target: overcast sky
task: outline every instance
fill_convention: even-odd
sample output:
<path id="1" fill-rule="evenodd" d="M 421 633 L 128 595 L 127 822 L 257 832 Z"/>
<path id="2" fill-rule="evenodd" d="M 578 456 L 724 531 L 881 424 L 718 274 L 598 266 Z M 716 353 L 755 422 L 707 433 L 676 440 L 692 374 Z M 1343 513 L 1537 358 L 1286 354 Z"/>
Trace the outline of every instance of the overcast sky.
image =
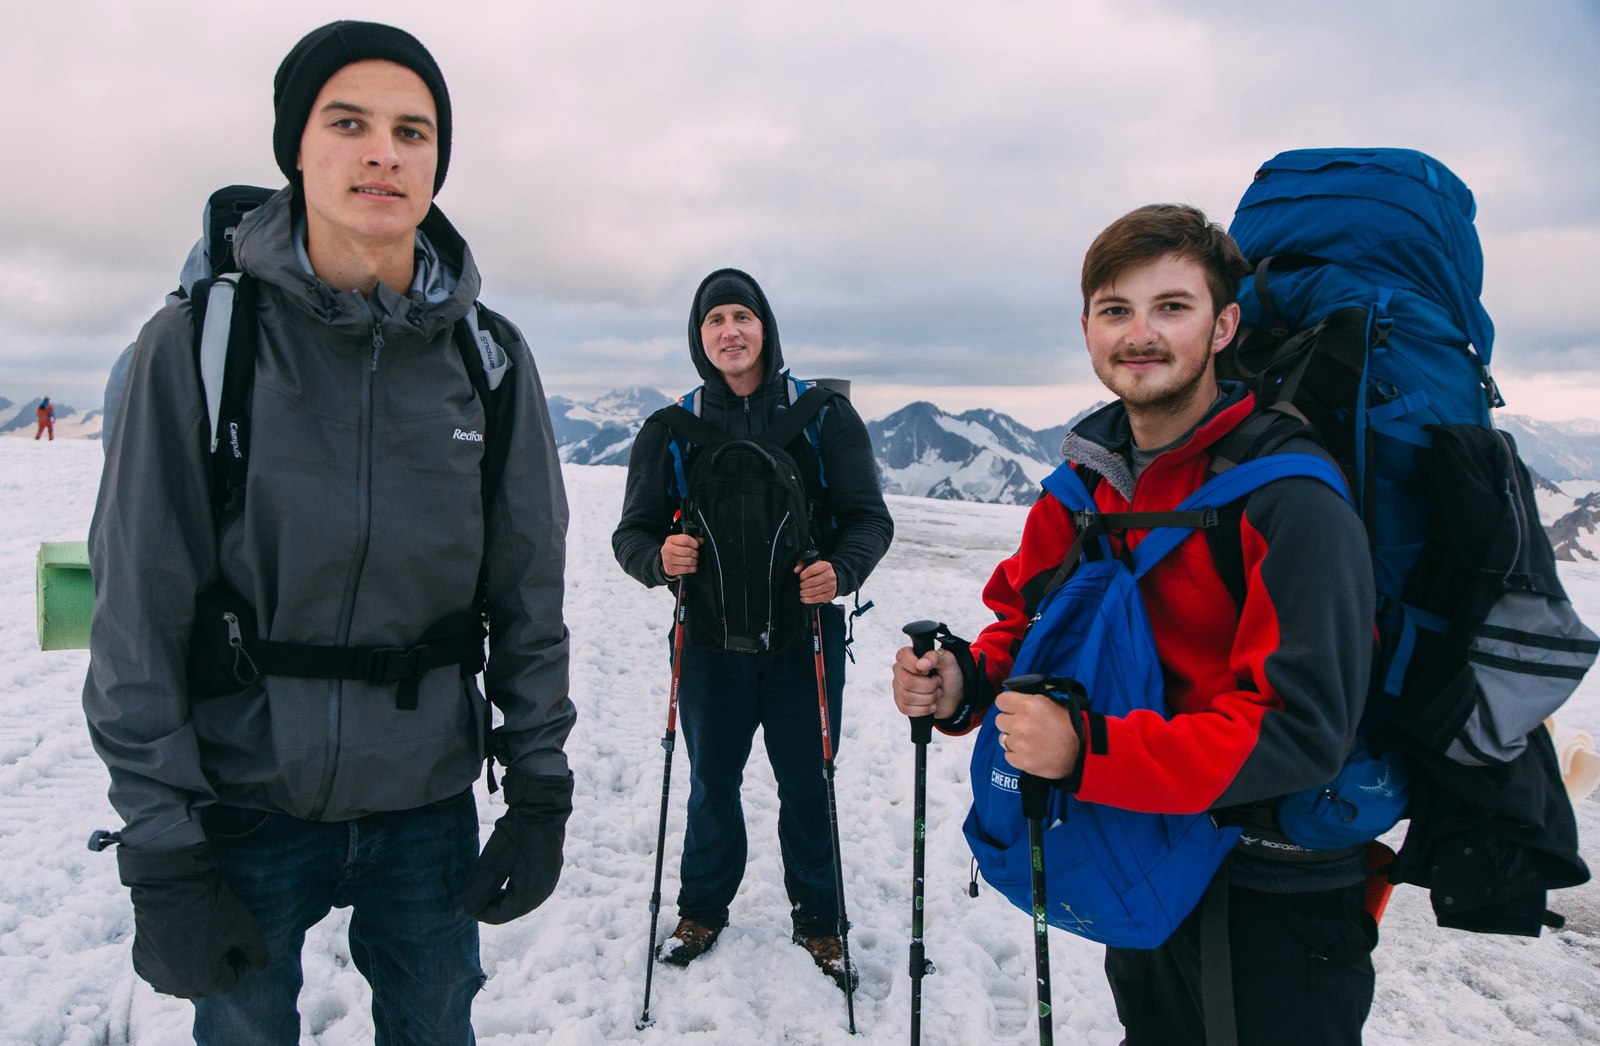
<path id="1" fill-rule="evenodd" d="M 303 33 L 335 16 L 389 21 L 417 34 L 439 59 L 455 105 L 454 157 L 438 202 L 470 242 L 485 277 L 484 299 L 525 328 L 549 392 L 582 398 L 627 383 L 679 392 L 695 383 L 683 337 L 689 298 L 702 275 L 719 265 L 746 268 L 767 288 L 796 373 L 846 377 L 869 418 L 920 397 L 950 409 L 994 406 L 1038 427 L 1063 421 L 1098 397 L 1078 330 L 1077 270 L 1091 236 L 1122 212 L 1157 199 L 1194 203 L 1225 224 L 1257 165 L 1285 148 L 1398 145 L 1434 154 L 1475 190 L 1486 257 L 1485 302 L 1498 327 L 1492 365 L 1514 412 L 1552 419 L 1600 415 L 1600 5 L 1593 0 L 1344 0 L 1139 0 L 1051 2 L 672 3 L 256 2 L 211 3 L 0 0 L 0 86 L 12 123 L 0 173 L 0 392 L 96 407 L 108 365 L 172 288 L 210 190 L 232 182 L 282 184 L 271 155 L 271 79 L 280 59 Z"/>

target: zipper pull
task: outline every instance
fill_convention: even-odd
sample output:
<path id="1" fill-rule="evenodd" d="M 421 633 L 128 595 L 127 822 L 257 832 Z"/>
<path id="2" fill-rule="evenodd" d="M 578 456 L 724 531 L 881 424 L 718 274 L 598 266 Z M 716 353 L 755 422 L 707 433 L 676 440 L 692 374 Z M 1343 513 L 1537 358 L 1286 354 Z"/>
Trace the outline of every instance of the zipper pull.
<path id="1" fill-rule="evenodd" d="M 227 628 L 229 646 L 233 648 L 234 654 L 231 672 L 235 679 L 242 684 L 248 686 L 260 678 L 260 673 L 248 653 L 244 648 L 242 634 L 237 616 L 231 611 L 224 611 L 222 616 Z M 247 678 L 240 673 L 241 660 L 249 668 L 251 675 Z"/>
<path id="2" fill-rule="evenodd" d="M 371 326 L 372 354 L 372 370 L 376 372 L 379 354 L 385 343 L 379 324 L 375 323 Z"/>

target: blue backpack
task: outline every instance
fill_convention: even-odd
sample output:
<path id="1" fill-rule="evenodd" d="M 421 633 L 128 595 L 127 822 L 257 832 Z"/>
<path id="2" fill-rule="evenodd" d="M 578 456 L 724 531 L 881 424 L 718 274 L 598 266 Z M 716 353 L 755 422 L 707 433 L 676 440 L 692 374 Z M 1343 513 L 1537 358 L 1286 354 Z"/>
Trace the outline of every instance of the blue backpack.
<path id="1" fill-rule="evenodd" d="M 1255 269 L 1241 284 L 1241 334 L 1218 356 L 1218 377 L 1246 381 L 1262 406 L 1305 419 L 1351 480 L 1355 505 L 1369 532 L 1378 600 L 1379 654 L 1357 753 L 1328 788 L 1285 800 L 1276 812 L 1282 833 L 1310 848 L 1324 849 L 1371 840 L 1403 816 L 1440 818 L 1442 791 L 1478 796 L 1509 791 L 1505 783 L 1484 787 L 1472 774 L 1523 765 L 1534 778 L 1550 776 L 1532 765 L 1550 745 L 1540 723 L 1571 694 L 1600 649 L 1565 597 L 1533 501 L 1531 484 L 1509 435 L 1493 428 L 1489 412 L 1504 403 L 1489 372 L 1494 326 L 1480 303 L 1483 264 L 1471 191 L 1442 164 L 1421 152 L 1399 149 L 1315 149 L 1284 152 L 1261 166 L 1240 202 L 1229 231 Z M 1444 884 L 1439 868 L 1490 848 L 1481 838 L 1427 852 L 1402 852 L 1395 880 Z M 1462 889 L 1441 889 L 1434 902 L 1460 905 Z M 1566 886 L 1577 873 L 1567 864 L 1547 881 Z M 1451 823 L 1484 819 L 1464 809 Z"/>
<path id="2" fill-rule="evenodd" d="M 1119 717 L 1141 708 L 1166 714 L 1161 667 L 1137 581 L 1197 528 L 1216 525 L 1217 509 L 1234 503 L 1265 484 L 1291 475 L 1315 478 L 1346 495 L 1343 479 L 1327 461 L 1307 454 L 1279 452 L 1236 465 L 1212 477 L 1151 529 L 1127 563 L 1113 556 L 1090 493 L 1069 462 L 1044 480 L 1045 491 L 1081 517 L 1079 541 L 1042 599 L 1013 665 L 1013 673 L 1071 678 L 1081 685 L 1080 700 L 1102 715 Z M 1086 802 L 1051 788 L 1044 838 L 1048 922 L 1085 938 L 1116 947 L 1151 948 L 1160 945 L 1195 906 L 1242 831 L 1237 827 L 1218 827 L 1209 815 L 1155 815 Z M 1031 854 L 1020 794 L 1020 775 L 1006 760 L 991 706 L 981 726 L 970 763 L 974 803 L 962 828 L 984 878 L 1018 907 L 1031 912 Z"/>

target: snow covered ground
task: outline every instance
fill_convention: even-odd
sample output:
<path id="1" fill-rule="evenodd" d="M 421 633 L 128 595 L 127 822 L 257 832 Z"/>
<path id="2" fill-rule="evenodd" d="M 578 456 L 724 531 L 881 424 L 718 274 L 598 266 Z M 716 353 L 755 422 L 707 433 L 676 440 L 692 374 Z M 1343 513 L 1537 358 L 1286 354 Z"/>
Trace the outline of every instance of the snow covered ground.
<path id="1" fill-rule="evenodd" d="M 986 620 L 977 593 L 995 560 L 1015 545 L 1023 508 L 891 497 L 898 530 L 894 548 L 867 586 L 878 607 L 857 624 L 856 664 L 847 692 L 837 775 L 852 950 L 864 976 L 855 1000 L 859 1036 L 846 1035 L 844 998 L 790 942 L 775 838 L 776 796 L 759 744 L 748 768 L 745 797 L 753 854 L 728 930 L 714 951 L 685 971 L 656 966 L 650 1030 L 635 1031 L 643 991 L 668 680 L 663 637 L 670 599 L 641 589 L 614 566 L 608 539 L 621 505 L 621 468 L 569 466 L 566 473 L 574 512 L 569 569 L 569 621 L 574 637 L 573 695 L 581 715 L 568 747 L 579 785 L 561 886 L 544 908 L 519 922 L 483 930 L 483 961 L 490 978 L 475 1008 L 479 1041 L 494 1046 L 527 1043 L 901 1043 L 908 1037 L 912 745 L 887 693 L 887 667 L 905 622 L 932 615 L 969 635 Z M 106 775 L 88 744 L 78 700 L 86 653 L 38 651 L 34 627 L 33 561 L 39 541 L 82 538 L 91 512 L 102 455 L 98 442 L 0 440 L 0 925 L 0 1044 L 183 1043 L 191 1009 L 135 980 L 129 960 L 131 912 L 111 855 L 86 851 L 88 831 L 117 824 L 104 796 Z M 1398 888 L 1382 928 L 1377 999 L 1367 1029 L 1367 1043 L 1594 1043 L 1600 1037 L 1600 890 L 1593 884 L 1552 896 L 1569 927 L 1538 939 L 1493 938 L 1434 927 L 1424 890 Z M 926 941 L 940 972 L 924 981 L 923 1040 L 930 1045 L 1034 1042 L 1031 922 L 988 889 L 967 898 L 968 862 L 959 827 L 966 808 L 968 741 L 941 739 L 930 750 Z M 351 1044 L 371 1042 L 368 994 L 343 941 L 348 912 L 336 912 L 310 933 L 305 951 L 304 1043 Z M 1121 1038 L 1095 945 L 1052 933 L 1054 995 L 1060 1040 L 1111 1046 Z M 687 776 L 681 749 L 674 768 L 662 934 L 670 927 Z M 1600 566 L 1561 564 L 1570 591 L 1589 624 L 1600 623 Z M 1600 677 L 1597 672 L 1559 716 L 1564 727 L 1600 735 Z M 1578 804 L 1588 861 L 1600 865 L 1600 798 Z M 484 836 L 502 806 L 479 792 Z"/>

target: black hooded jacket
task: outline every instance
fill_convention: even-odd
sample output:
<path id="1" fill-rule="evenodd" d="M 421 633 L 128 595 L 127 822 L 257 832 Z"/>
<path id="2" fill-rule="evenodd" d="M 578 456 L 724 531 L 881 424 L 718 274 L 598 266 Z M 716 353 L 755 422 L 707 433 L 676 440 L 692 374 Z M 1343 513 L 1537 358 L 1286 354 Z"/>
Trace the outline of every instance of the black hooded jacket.
<path id="1" fill-rule="evenodd" d="M 692 299 L 688 328 L 689 353 L 704 384 L 701 416 L 705 421 L 739 438 L 759 436 L 789 404 L 778 327 L 763 292 L 753 279 L 738 270 L 724 269 L 707 276 Z M 818 520 L 822 558 L 834 565 L 840 596 L 857 590 L 886 552 L 892 539 L 893 523 L 883 499 L 869 438 L 862 420 L 846 399 L 834 398 L 817 417 L 826 489 L 813 489 L 812 470 L 803 468 L 811 498 L 819 504 L 826 519 Z M 659 549 L 673 530 L 673 516 L 678 506 L 669 489 L 672 477 L 669 430 L 660 421 L 646 420 L 633 444 L 621 518 L 612 538 L 615 557 L 629 575 L 649 587 L 666 584 Z M 763 333 L 764 381 L 751 396 L 736 396 L 708 358 L 702 343 L 697 305 L 707 284 L 719 276 L 741 276 L 755 291 Z M 802 436 L 790 450 L 797 461 L 816 456 Z"/>

